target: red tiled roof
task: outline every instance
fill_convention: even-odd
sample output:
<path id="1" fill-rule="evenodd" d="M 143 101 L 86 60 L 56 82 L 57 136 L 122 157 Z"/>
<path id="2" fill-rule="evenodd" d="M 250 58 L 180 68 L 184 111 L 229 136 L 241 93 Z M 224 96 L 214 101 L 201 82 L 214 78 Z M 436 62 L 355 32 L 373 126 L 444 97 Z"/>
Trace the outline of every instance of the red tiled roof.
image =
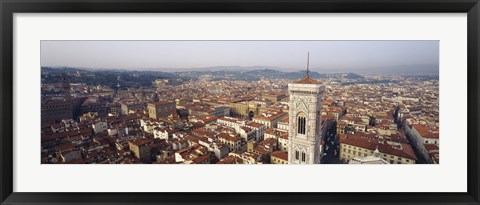
<path id="1" fill-rule="evenodd" d="M 254 122 L 250 122 L 246 125 L 249 126 L 257 128 L 264 126 L 265 125 L 258 123 Z"/>
<path id="2" fill-rule="evenodd" d="M 258 115 L 254 117 L 253 118 L 253 119 L 258 120 L 267 121 L 271 121 L 278 118 L 283 117 L 288 114 L 285 112 L 280 112 L 276 113 L 272 113 L 271 115 L 263 116 L 265 115 Z"/>
<path id="3" fill-rule="evenodd" d="M 316 80 L 312 79 L 308 76 L 304 77 L 306 78 L 296 81 L 293 82 L 296 84 L 319 84 L 320 82 Z"/>
<path id="4" fill-rule="evenodd" d="M 417 160 L 417 158 L 411 146 L 408 144 L 401 143 L 401 148 L 397 148 L 392 145 L 386 143 L 381 143 L 372 135 L 367 134 L 363 135 L 356 134 L 352 135 L 348 134 L 340 137 L 340 144 L 346 144 L 370 150 L 374 150 L 378 148 L 379 152 L 410 159 Z"/>
<path id="5" fill-rule="evenodd" d="M 140 146 L 151 143 L 151 140 L 149 139 L 144 138 L 140 139 L 130 140 L 129 142 L 135 145 Z"/>
<path id="6" fill-rule="evenodd" d="M 419 124 L 414 124 L 412 125 L 423 138 L 427 138 L 438 139 L 439 137 L 439 131 L 437 130 L 433 130 L 428 128 L 427 126 Z"/>
<path id="7" fill-rule="evenodd" d="M 156 102 L 151 102 L 147 104 L 158 105 L 162 105 L 175 104 L 175 102 L 171 101 L 160 101 Z"/>
<path id="8" fill-rule="evenodd" d="M 210 158 L 211 157 L 207 154 L 205 155 L 199 156 L 193 159 L 192 158 L 193 163 L 198 164 L 198 163 L 202 163 Z"/>
<path id="9" fill-rule="evenodd" d="M 274 151 L 271 155 L 271 157 L 275 157 L 286 161 L 288 160 L 288 152 L 284 151 Z"/>
<path id="10" fill-rule="evenodd" d="M 439 146 L 434 144 L 425 144 L 425 147 L 429 154 L 431 159 L 432 159 L 437 163 L 439 163 Z"/>

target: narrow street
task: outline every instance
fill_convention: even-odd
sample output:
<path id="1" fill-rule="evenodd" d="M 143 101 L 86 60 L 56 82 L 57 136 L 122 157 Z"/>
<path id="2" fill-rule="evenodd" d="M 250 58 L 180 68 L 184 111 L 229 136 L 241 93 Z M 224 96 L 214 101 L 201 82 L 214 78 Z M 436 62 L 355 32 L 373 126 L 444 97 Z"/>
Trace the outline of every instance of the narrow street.
<path id="1" fill-rule="evenodd" d="M 343 163 L 339 158 L 339 143 L 338 139 L 335 134 L 332 133 L 325 137 L 324 152 L 324 156 L 322 160 L 322 163 L 327 164 L 343 164 Z"/>

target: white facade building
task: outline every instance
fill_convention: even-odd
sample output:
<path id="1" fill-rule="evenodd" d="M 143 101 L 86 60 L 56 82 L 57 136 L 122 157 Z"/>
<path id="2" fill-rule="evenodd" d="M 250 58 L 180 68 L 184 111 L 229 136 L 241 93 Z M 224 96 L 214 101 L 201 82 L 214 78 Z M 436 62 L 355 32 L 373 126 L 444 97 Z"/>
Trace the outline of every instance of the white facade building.
<path id="1" fill-rule="evenodd" d="M 96 120 L 94 124 L 92 126 L 93 129 L 95 134 L 101 133 L 108 130 L 108 125 L 106 121 L 102 120 Z"/>
<path id="2" fill-rule="evenodd" d="M 354 158 L 348 162 L 350 163 L 348 164 L 388 164 L 388 162 L 381 158 L 381 154 L 377 148 L 374 152 L 374 155 L 369 156 L 361 158 Z"/>

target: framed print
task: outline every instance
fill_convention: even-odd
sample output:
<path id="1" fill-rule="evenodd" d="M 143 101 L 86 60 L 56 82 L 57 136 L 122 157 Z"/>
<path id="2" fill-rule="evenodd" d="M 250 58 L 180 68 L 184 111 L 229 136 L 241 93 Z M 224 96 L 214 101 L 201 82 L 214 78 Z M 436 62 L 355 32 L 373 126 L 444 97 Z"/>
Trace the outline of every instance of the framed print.
<path id="1" fill-rule="evenodd" d="M 1 161 L 1 204 L 89 203 L 93 204 L 142 203 L 186 204 L 201 203 L 245 203 L 260 204 L 283 203 L 386 203 L 423 204 L 430 203 L 478 204 L 478 86 L 479 8 L 478 1 L 337 1 L 200 1 L 39 1 L 1 1 L 2 18 Z"/>

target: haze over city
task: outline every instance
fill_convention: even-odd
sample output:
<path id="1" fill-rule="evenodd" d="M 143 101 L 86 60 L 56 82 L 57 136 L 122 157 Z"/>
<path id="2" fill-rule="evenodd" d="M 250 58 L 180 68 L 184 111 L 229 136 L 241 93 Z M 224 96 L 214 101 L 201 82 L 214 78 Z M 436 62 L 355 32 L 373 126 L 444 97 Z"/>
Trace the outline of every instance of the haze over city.
<path id="1" fill-rule="evenodd" d="M 305 55 L 309 51 L 311 56 L 310 69 L 321 73 L 330 72 L 357 72 L 361 73 L 370 72 L 415 72 L 438 73 L 439 57 L 439 41 L 41 41 L 41 67 L 68 67 L 102 69 L 152 70 L 153 71 L 191 71 L 230 67 L 245 68 L 245 69 L 262 67 L 284 71 L 297 71 L 305 69 L 306 60 Z"/>

